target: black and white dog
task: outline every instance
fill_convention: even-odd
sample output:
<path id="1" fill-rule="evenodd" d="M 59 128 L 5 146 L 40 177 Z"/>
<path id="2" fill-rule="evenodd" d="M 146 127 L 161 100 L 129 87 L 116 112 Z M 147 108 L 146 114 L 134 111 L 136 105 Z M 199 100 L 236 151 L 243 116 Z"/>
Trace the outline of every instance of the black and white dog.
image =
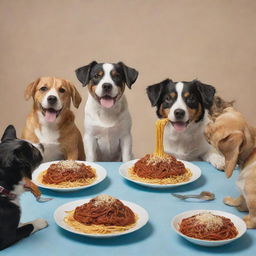
<path id="1" fill-rule="evenodd" d="M 24 191 L 24 185 L 23 178 L 27 177 L 31 179 L 31 172 L 39 165 L 42 160 L 42 155 L 39 149 L 38 149 L 27 141 L 17 139 L 15 128 L 10 125 L 6 129 L 2 137 L 0 145 L 0 250 L 8 247 L 23 238 L 28 236 L 32 233 L 44 228 L 48 225 L 46 221 L 42 219 L 37 219 L 28 223 L 20 223 L 21 211 L 19 204 L 19 197 Z"/>
<path id="2" fill-rule="evenodd" d="M 164 132 L 164 148 L 166 152 L 175 155 L 178 159 L 191 161 L 200 160 L 208 161 L 215 167 L 219 169 L 224 169 L 224 157 L 219 154 L 206 140 L 204 133 L 205 128 L 209 121 L 208 112 L 213 104 L 214 96 L 216 91 L 214 87 L 210 85 L 204 84 L 197 80 L 194 80 L 190 82 L 174 82 L 169 79 L 167 79 L 159 83 L 152 85 L 147 88 L 147 94 L 152 105 L 157 107 L 156 113 L 159 118 L 168 118 L 170 122 L 166 126 Z"/>
<path id="3" fill-rule="evenodd" d="M 86 157 L 87 161 L 128 161 L 132 159 L 132 153 L 131 118 L 128 107 L 125 95 L 124 97 L 125 83 L 129 89 L 136 80 L 138 76 L 138 72 L 134 69 L 121 62 L 115 64 L 105 63 L 98 63 L 94 61 L 91 63 L 76 70 L 76 74 L 78 79 L 82 84 L 84 86 L 88 85 L 88 89 L 89 93 L 85 108 L 85 129 L 84 142 Z"/>

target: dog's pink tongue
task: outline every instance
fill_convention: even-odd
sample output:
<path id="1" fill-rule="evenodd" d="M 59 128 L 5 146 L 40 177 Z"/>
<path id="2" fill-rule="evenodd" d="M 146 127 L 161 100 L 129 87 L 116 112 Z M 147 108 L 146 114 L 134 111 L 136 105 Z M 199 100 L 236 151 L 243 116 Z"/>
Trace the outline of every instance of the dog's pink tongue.
<path id="1" fill-rule="evenodd" d="M 173 125 L 176 131 L 181 132 L 185 129 L 186 126 L 185 123 L 181 122 L 175 122 Z"/>
<path id="2" fill-rule="evenodd" d="M 100 103 L 103 107 L 107 108 L 111 108 L 114 104 L 114 100 L 111 98 L 102 98 L 100 99 Z"/>
<path id="3" fill-rule="evenodd" d="M 57 112 L 50 111 L 46 110 L 45 114 L 45 118 L 47 122 L 54 122 L 56 120 L 57 116 Z"/>

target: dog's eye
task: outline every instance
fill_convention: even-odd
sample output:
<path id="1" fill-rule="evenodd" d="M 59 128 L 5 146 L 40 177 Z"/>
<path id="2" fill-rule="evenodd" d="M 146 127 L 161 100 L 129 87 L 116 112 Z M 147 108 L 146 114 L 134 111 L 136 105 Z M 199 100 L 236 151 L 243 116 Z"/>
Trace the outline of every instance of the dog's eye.
<path id="1" fill-rule="evenodd" d="M 94 77 L 96 79 L 98 79 L 102 76 L 99 74 L 95 74 Z"/>
<path id="2" fill-rule="evenodd" d="M 191 96 L 188 97 L 187 100 L 188 103 L 192 104 L 196 102 L 196 98 L 195 97 L 191 95 Z"/>
<path id="3" fill-rule="evenodd" d="M 165 99 L 166 102 L 169 103 L 170 103 L 172 99 L 171 96 L 167 96 Z"/>
<path id="4" fill-rule="evenodd" d="M 63 93 L 67 91 L 63 88 L 60 88 L 59 91 L 61 93 Z"/>
<path id="5" fill-rule="evenodd" d="M 44 91 L 42 92 L 47 91 L 48 88 L 45 86 L 44 86 L 40 88 L 40 91 Z"/>
<path id="6" fill-rule="evenodd" d="M 119 73 L 116 73 L 112 74 L 112 77 L 118 79 L 121 77 Z"/>

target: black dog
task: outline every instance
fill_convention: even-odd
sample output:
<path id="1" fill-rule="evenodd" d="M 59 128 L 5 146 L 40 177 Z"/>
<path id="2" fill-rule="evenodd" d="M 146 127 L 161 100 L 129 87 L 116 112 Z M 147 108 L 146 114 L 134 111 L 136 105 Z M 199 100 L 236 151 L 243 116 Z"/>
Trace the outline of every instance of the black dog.
<path id="1" fill-rule="evenodd" d="M 31 178 L 32 171 L 39 165 L 42 160 L 42 155 L 39 149 L 38 149 L 27 141 L 17 139 L 15 128 L 11 125 L 6 128 L 6 129 L 2 137 L 0 145 L 0 250 L 8 247 L 23 238 L 47 226 L 48 225 L 46 221 L 42 219 L 37 219 L 31 222 L 21 224 L 20 222 L 21 212 L 19 204 L 19 197 L 24 191 L 24 184 L 23 179 L 24 177 Z"/>

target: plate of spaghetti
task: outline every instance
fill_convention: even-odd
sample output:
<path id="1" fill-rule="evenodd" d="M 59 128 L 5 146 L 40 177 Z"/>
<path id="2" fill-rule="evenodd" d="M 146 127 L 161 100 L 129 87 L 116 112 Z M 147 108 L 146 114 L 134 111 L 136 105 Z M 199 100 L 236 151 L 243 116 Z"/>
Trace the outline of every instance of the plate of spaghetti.
<path id="1" fill-rule="evenodd" d="M 56 209 L 54 216 L 56 224 L 62 228 L 70 232 L 86 236 L 103 238 L 124 235 L 135 231 L 143 227 L 147 222 L 149 218 L 146 210 L 140 206 L 134 203 L 117 199 L 111 196 L 104 194 L 103 194 L 91 199 L 83 199 L 65 204 Z"/>
<path id="2" fill-rule="evenodd" d="M 119 169 L 119 172 L 122 177 L 128 180 L 137 184 L 154 188 L 169 188 L 187 184 L 192 182 L 198 179 L 201 175 L 201 169 L 195 165 L 189 162 L 185 161 L 177 160 L 171 156 L 169 157 L 170 161 L 168 163 L 166 160 L 153 163 L 149 155 L 146 155 L 145 157 L 127 162 L 121 165 Z"/>
<path id="3" fill-rule="evenodd" d="M 164 128 L 169 121 L 167 118 L 163 119 L 157 120 L 155 125 L 156 129 L 156 136 L 155 151 L 151 154 L 146 155 L 140 159 L 130 161 L 125 163 L 120 166 L 119 171 L 120 175 L 126 179 L 133 182 L 137 183 L 141 185 L 153 187 L 158 188 L 168 188 L 172 187 L 186 184 L 194 181 L 201 176 L 201 172 L 200 168 L 193 164 L 185 161 L 179 161 L 173 156 L 164 152 L 163 142 Z"/>
<path id="4" fill-rule="evenodd" d="M 53 190 L 66 192 L 68 191 L 72 191 L 90 187 L 95 185 L 105 179 L 106 175 L 106 170 L 101 166 L 97 164 L 90 162 L 83 161 L 65 160 L 59 161 L 54 161 L 41 164 L 37 169 L 33 172 L 32 177 L 33 182 L 40 187 Z"/>
<path id="5" fill-rule="evenodd" d="M 193 210 L 191 211 L 187 211 L 175 216 L 172 220 L 171 224 L 176 233 L 193 243 L 204 246 L 221 246 L 231 242 L 241 237 L 246 231 L 246 225 L 244 221 L 238 217 L 230 213 L 214 210 Z"/>

